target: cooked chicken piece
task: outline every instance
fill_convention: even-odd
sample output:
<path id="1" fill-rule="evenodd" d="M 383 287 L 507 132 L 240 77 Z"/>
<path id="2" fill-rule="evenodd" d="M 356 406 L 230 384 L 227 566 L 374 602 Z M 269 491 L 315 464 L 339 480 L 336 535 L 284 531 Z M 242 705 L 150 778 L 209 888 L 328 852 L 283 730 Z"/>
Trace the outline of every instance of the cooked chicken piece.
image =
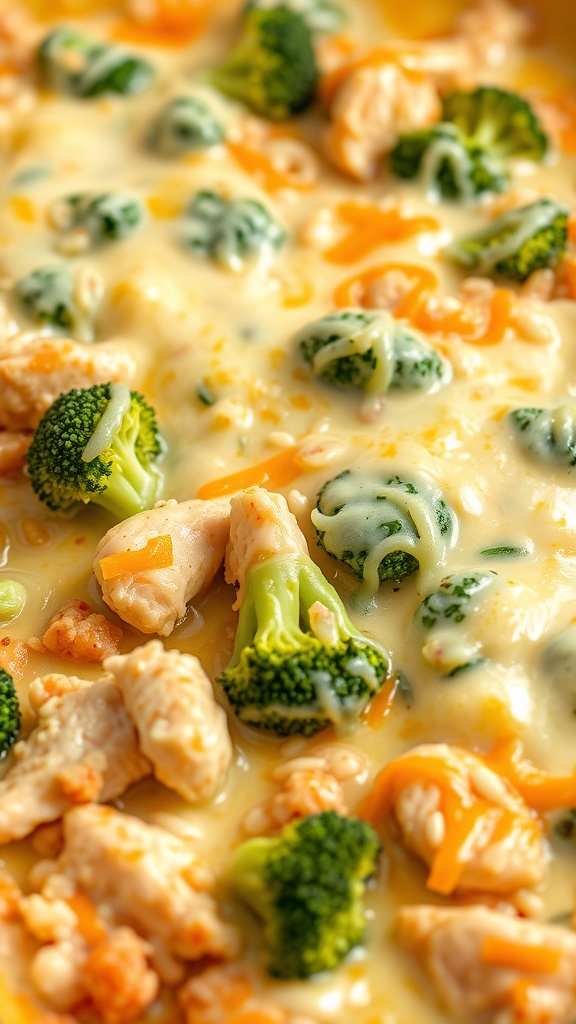
<path id="1" fill-rule="evenodd" d="M 125 706 L 138 731 L 141 750 L 151 761 L 158 779 L 192 803 L 209 799 L 214 796 L 231 761 L 232 749 L 225 712 L 215 701 L 212 685 L 197 658 L 174 650 L 166 651 L 159 640 L 153 640 L 126 655 L 111 657 L 105 661 L 104 668 L 113 674 L 124 699 Z"/>
<path id="2" fill-rule="evenodd" d="M 286 500 L 282 495 L 259 487 L 252 487 L 234 496 L 231 503 L 230 536 L 226 550 L 225 567 L 225 581 L 233 584 L 237 591 L 236 609 L 242 603 L 246 571 L 254 564 L 282 554 L 308 554 L 306 542 L 295 517 L 289 510 Z"/>
<path id="3" fill-rule="evenodd" d="M 522 1011 L 521 1020 L 531 1024 L 558 1024 L 573 1019 L 576 1012 L 576 934 L 565 928 L 524 920 L 480 906 L 450 908 L 423 905 L 402 908 L 397 916 L 397 934 L 400 941 L 421 963 L 447 1007 L 460 1019 L 471 1014 L 488 1014 L 482 1020 L 494 1020 L 503 1009 Z"/>
<path id="4" fill-rule="evenodd" d="M 91 804 L 71 810 L 64 819 L 65 845 L 58 867 L 81 886 L 97 904 L 105 901 L 119 923 L 131 924 L 145 937 L 154 937 L 165 945 L 168 951 L 184 959 L 197 960 L 206 956 L 227 957 L 235 955 L 238 949 L 237 931 L 220 920 L 213 897 L 202 891 L 208 882 L 208 873 L 186 842 L 157 827 L 111 808 Z"/>
<path id="5" fill-rule="evenodd" d="M 38 713 L 41 707 L 53 698 L 58 698 L 78 690 L 90 688 L 93 684 L 91 681 L 74 676 L 69 676 L 58 673 L 52 673 L 45 676 L 36 678 L 28 686 L 28 699 L 33 710 Z"/>
<path id="6" fill-rule="evenodd" d="M 109 621 L 102 615 L 93 612 L 89 605 L 82 601 L 73 600 L 66 603 L 52 618 L 42 639 L 43 646 L 48 650 L 60 656 L 87 662 L 99 662 L 104 658 L 118 653 L 118 648 L 123 636 L 123 631 Z"/>
<path id="7" fill-rule="evenodd" d="M 74 934 L 55 943 L 41 946 L 33 956 L 29 968 L 29 977 L 32 984 L 43 1000 L 56 1011 L 64 1013 L 73 1009 L 86 1000 L 86 991 L 82 977 L 82 969 L 90 949 L 78 934 Z M 62 1024 L 68 1024 L 71 1018 L 65 1018 Z M 50 1017 L 46 1017 L 46 1024 L 50 1021 Z M 57 1024 L 61 1023 L 58 1017 Z"/>
<path id="8" fill-rule="evenodd" d="M 91 345 L 81 344 L 68 339 L 21 334 L 12 336 L 0 343 L 0 426 L 12 431 L 34 429 L 48 408 L 60 394 L 74 388 L 88 387 L 98 383 L 132 380 L 135 372 L 135 365 L 131 355 L 113 341 Z"/>
<path id="9" fill-rule="evenodd" d="M 443 744 L 431 744 L 416 747 L 384 768 L 376 783 L 377 802 L 368 813 L 372 820 L 379 821 L 383 813 L 392 811 L 399 825 L 404 842 L 431 867 L 427 884 L 430 889 L 447 895 L 456 890 L 478 890 L 501 893 L 536 884 L 543 878 L 547 857 L 539 822 L 510 783 L 485 766 L 481 759 L 461 749 Z"/>
<path id="10" fill-rule="evenodd" d="M 179 620 L 183 618 L 190 600 L 210 584 L 223 560 L 229 525 L 230 499 L 219 498 L 210 501 L 194 500 L 179 503 L 173 500 L 161 503 L 151 510 L 139 513 L 110 529 L 100 542 L 96 550 L 94 569 L 105 602 L 126 622 L 143 633 L 156 633 L 162 636 L 169 635 Z M 101 560 L 142 550 L 148 542 L 165 535 L 171 537 L 173 557 L 172 565 L 162 568 L 123 569 L 106 579 L 101 564 Z"/>
<path id="11" fill-rule="evenodd" d="M 331 122 L 325 134 L 325 146 L 329 159 L 342 171 L 361 181 L 373 178 L 383 157 L 394 147 L 401 133 L 425 127 L 440 117 L 440 102 L 437 88 L 429 77 L 404 69 L 397 63 L 384 60 L 381 64 L 353 69 L 338 88 L 330 110 Z"/>
<path id="12" fill-rule="evenodd" d="M 228 1024 L 237 1019 L 239 1023 L 253 1021 L 259 1024 L 314 1024 L 311 1018 L 292 1014 L 284 1009 L 269 1002 L 255 973 L 249 967 L 232 964 L 211 966 L 189 979 L 180 990 L 178 995 L 186 1024 Z"/>
<path id="13" fill-rule="evenodd" d="M 24 467 L 26 459 L 26 454 L 31 441 L 31 435 L 21 432 L 15 432 L 4 430 L 0 432 L 0 476 L 4 476 L 18 472 Z"/>
<path id="14" fill-rule="evenodd" d="M 130 928 L 123 927 L 115 930 L 96 945 L 87 958 L 81 970 L 81 977 L 87 993 L 105 1024 L 125 1024 L 139 1017 L 155 998 L 159 988 L 159 977 L 149 965 L 152 948 Z"/>
<path id="15" fill-rule="evenodd" d="M 56 820 L 75 803 L 96 800 L 107 801 L 119 796 L 132 784 L 151 772 L 151 765 L 139 750 L 136 732 L 125 709 L 120 692 L 114 682 L 103 680 L 47 700 L 39 707 L 39 723 L 27 739 L 15 744 L 13 764 L 0 784 L 0 844 L 26 836 L 40 824 Z M 34 691 L 38 691 L 38 684 L 31 684 Z"/>
<path id="16" fill-rule="evenodd" d="M 532 29 L 532 20 L 526 11 L 512 6 L 505 0 L 481 0 L 478 4 L 464 11 L 460 16 L 457 23 L 457 35 L 468 44 L 472 55 L 481 66 L 500 66 L 505 63 L 511 50 L 523 41 Z"/>

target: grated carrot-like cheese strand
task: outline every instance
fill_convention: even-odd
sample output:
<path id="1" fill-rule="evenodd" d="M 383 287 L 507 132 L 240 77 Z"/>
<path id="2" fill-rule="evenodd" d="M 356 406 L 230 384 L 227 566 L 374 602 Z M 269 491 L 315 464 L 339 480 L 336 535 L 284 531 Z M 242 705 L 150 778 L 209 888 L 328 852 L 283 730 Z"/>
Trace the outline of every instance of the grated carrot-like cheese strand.
<path id="1" fill-rule="evenodd" d="M 132 42 L 144 45 L 180 48 L 197 38 L 205 30 L 212 6 L 210 1 L 202 3 L 185 0 L 156 0 L 156 10 L 150 18 L 127 17 L 120 20 L 113 26 L 112 37 L 120 42 Z"/>
<path id="2" fill-rule="evenodd" d="M 228 142 L 228 149 L 238 165 L 247 173 L 257 178 L 264 189 L 272 193 L 286 189 L 295 189 L 301 191 L 307 191 L 314 188 L 315 184 L 310 182 L 298 181 L 288 174 L 284 174 L 275 167 L 271 158 L 264 152 L 242 143 Z"/>
<path id="3" fill-rule="evenodd" d="M 172 539 L 168 533 L 150 539 L 143 548 L 119 553 L 107 556 L 100 561 L 100 569 L 104 580 L 108 580 L 125 573 L 137 574 L 141 572 L 157 569 L 170 567 L 174 562 Z"/>
<path id="4" fill-rule="evenodd" d="M 90 945 L 95 945 L 106 936 L 106 929 L 102 921 L 99 916 L 95 906 L 87 895 L 81 891 L 77 891 L 71 896 L 64 900 L 76 915 L 78 931 L 81 937 Z"/>
<path id="5" fill-rule="evenodd" d="M 496 936 L 489 936 L 482 942 L 481 957 L 483 962 L 494 966 L 541 974 L 556 974 L 561 968 L 562 954 L 560 950 L 513 941 Z"/>
<path id="6" fill-rule="evenodd" d="M 484 762 L 500 775 L 508 779 L 530 807 L 537 811 L 548 811 L 576 805 L 576 774 L 570 776 L 558 777 L 550 776 L 539 770 L 522 756 L 522 743 L 514 738 L 512 741 L 504 741 L 496 746 L 491 753 L 483 757 Z"/>
<path id="7" fill-rule="evenodd" d="M 372 700 L 365 715 L 365 720 L 370 727 L 378 726 L 390 713 L 395 697 L 398 686 L 398 680 L 395 676 L 391 676 L 384 684 L 381 689 Z"/>
<path id="8" fill-rule="evenodd" d="M 339 264 L 349 264 L 357 261 L 382 245 L 392 242 L 398 242 L 421 232 L 438 230 L 439 224 L 435 218 L 427 216 L 404 217 L 398 209 L 394 208 L 385 210 L 373 205 L 347 202 L 338 207 L 338 213 L 351 230 L 337 243 L 324 251 L 323 256 L 329 262 Z"/>
<path id="9" fill-rule="evenodd" d="M 511 321 L 511 317 L 514 305 L 514 295 L 510 289 L 500 288 L 494 291 L 491 299 L 488 322 L 483 332 L 470 340 L 475 344 L 493 345 L 500 343 L 504 338 Z"/>
<path id="10" fill-rule="evenodd" d="M 395 312 L 396 318 L 409 318 L 406 311 L 409 300 L 427 290 L 434 290 L 437 286 L 438 280 L 434 272 L 426 268 L 415 264 L 393 263 L 377 264 L 348 278 L 337 286 L 334 293 L 334 304 L 339 308 L 358 305 L 364 305 L 369 287 L 390 272 L 398 271 L 414 282 L 413 286 L 400 302 Z"/>
<path id="11" fill-rule="evenodd" d="M 273 490 L 287 485 L 301 475 L 301 469 L 297 462 L 296 457 L 298 450 L 297 446 L 293 446 L 256 465 L 221 478 L 208 482 L 200 487 L 197 494 L 198 498 L 206 500 L 241 491 L 253 486 L 259 486 Z"/>

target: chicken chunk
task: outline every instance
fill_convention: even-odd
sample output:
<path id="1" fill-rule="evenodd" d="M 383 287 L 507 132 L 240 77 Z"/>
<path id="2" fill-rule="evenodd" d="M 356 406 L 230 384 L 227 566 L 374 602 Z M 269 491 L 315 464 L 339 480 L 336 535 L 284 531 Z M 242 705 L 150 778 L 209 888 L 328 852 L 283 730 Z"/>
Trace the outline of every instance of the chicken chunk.
<path id="1" fill-rule="evenodd" d="M 124 1024 L 139 1017 L 155 998 L 159 988 L 159 977 L 149 965 L 152 948 L 130 928 L 122 927 L 113 931 L 111 935 L 102 939 L 89 954 L 81 971 L 82 982 L 95 1007 L 105 1024 Z"/>
<path id="2" fill-rule="evenodd" d="M 43 647 L 60 656 L 88 662 L 99 662 L 104 658 L 118 653 L 118 647 L 124 632 L 101 615 L 93 612 L 89 605 L 82 601 L 74 600 L 68 602 L 52 617 L 42 639 Z"/>
<path id="3" fill-rule="evenodd" d="M 576 1012 L 576 934 L 564 928 L 520 919 L 480 906 L 449 908 L 422 905 L 402 908 L 397 917 L 397 934 L 401 944 L 415 956 L 427 972 L 443 1002 L 460 1019 L 465 1015 L 487 1014 L 482 1020 L 495 1020 L 500 1010 L 522 1011 L 522 1020 L 529 1024 L 558 1024 L 573 1019 Z"/>
<path id="4" fill-rule="evenodd" d="M 331 122 L 325 134 L 325 147 L 328 157 L 341 170 L 362 182 L 373 178 L 383 157 L 393 149 L 401 133 L 425 127 L 440 117 L 440 102 L 437 89 L 432 80 L 426 76 L 408 71 L 399 64 L 384 59 L 382 63 L 374 66 L 362 66 L 351 70 L 338 89 L 330 110 Z"/>
<path id="5" fill-rule="evenodd" d="M 80 388 L 110 381 L 130 381 L 136 372 L 133 357 L 113 341 L 90 345 L 81 344 L 67 339 L 21 334 L 5 339 L 0 346 L 0 426 L 12 431 L 35 429 L 45 412 L 60 394 L 74 388 Z"/>
<path id="6" fill-rule="evenodd" d="M 103 667 L 114 675 L 128 712 L 138 731 L 141 749 L 152 763 L 158 779 L 192 803 L 209 799 L 214 796 L 231 761 L 232 749 L 225 712 L 216 702 L 211 682 L 196 657 L 174 650 L 166 651 L 159 640 L 153 640 L 126 655 L 107 658 Z"/>
<path id="7" fill-rule="evenodd" d="M 15 745 L 13 763 L 0 785 L 0 844 L 28 835 L 40 824 L 55 820 L 76 803 L 91 800 L 107 801 L 119 796 L 132 784 L 151 772 L 151 765 L 139 750 L 136 732 L 125 710 L 120 692 L 114 682 L 102 680 L 50 699 L 40 704 L 38 725 L 26 740 Z M 39 689 L 38 684 L 30 684 L 35 692 Z"/>
<path id="8" fill-rule="evenodd" d="M 406 845 L 431 867 L 427 885 L 432 890 L 447 895 L 456 890 L 479 890 L 503 894 L 542 881 L 547 860 L 540 824 L 513 786 L 490 769 L 476 756 L 460 749 L 442 744 L 430 744 L 417 747 L 387 765 L 380 774 L 373 792 L 378 794 L 377 798 L 369 797 L 365 809 L 372 820 L 380 821 L 383 814 L 392 811 Z"/>
<path id="9" fill-rule="evenodd" d="M 65 847 L 59 862 L 59 870 L 63 871 L 85 890 L 96 904 L 105 902 L 119 923 L 129 924 L 145 937 L 153 937 L 175 956 L 194 961 L 207 956 L 226 958 L 238 952 L 237 931 L 220 920 L 214 900 L 204 889 L 208 881 L 208 872 L 195 856 L 189 844 L 158 827 L 111 808 L 91 804 L 70 810 L 64 820 Z"/>
<path id="10" fill-rule="evenodd" d="M 126 622 L 143 633 L 155 633 L 167 637 L 186 613 L 188 602 L 211 583 L 223 560 L 229 525 L 230 499 L 220 498 L 210 501 L 194 500 L 179 503 L 173 500 L 159 504 L 152 510 L 141 512 L 110 529 L 96 548 L 94 569 L 105 602 Z M 169 534 L 172 543 L 173 559 L 171 566 L 160 568 L 124 569 L 110 576 L 102 569 L 102 560 L 141 550 L 150 540 Z"/>
<path id="11" fill-rule="evenodd" d="M 269 1002 L 255 973 L 250 968 L 233 963 L 209 967 L 188 980 L 179 992 L 179 1001 L 183 1011 L 186 1024 L 221 1024 L 238 1020 L 238 1024 L 243 1021 L 253 1021 L 259 1024 L 314 1024 L 311 1018 L 292 1014 L 284 1009 Z"/>
<path id="12" fill-rule="evenodd" d="M 231 505 L 230 536 L 226 550 L 225 569 L 226 582 L 233 584 L 237 591 L 236 609 L 242 603 L 246 571 L 254 564 L 282 554 L 308 554 L 306 542 L 295 517 L 289 510 L 286 500 L 282 495 L 259 487 L 252 487 L 234 496 Z"/>

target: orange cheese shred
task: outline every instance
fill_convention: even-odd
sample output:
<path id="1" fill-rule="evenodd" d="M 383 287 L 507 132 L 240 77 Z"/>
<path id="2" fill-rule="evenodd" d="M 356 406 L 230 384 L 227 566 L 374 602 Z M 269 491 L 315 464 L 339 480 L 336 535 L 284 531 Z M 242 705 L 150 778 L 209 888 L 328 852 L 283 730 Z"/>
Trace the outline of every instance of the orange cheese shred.
<path id="1" fill-rule="evenodd" d="M 484 963 L 510 969 L 541 974 L 555 974 L 560 970 L 562 955 L 560 950 L 512 941 L 496 936 L 489 936 L 482 942 L 481 958 Z"/>
<path id="2" fill-rule="evenodd" d="M 389 715 L 393 704 L 398 686 L 398 679 L 392 675 L 384 684 L 379 692 L 372 700 L 365 715 L 365 721 L 371 727 L 376 727 Z"/>
<path id="3" fill-rule="evenodd" d="M 212 7 L 211 1 L 197 3 L 197 0 L 155 0 L 153 13 L 147 18 L 128 17 L 118 21 L 112 29 L 112 38 L 124 42 L 132 42 L 143 45 L 180 48 L 188 44 L 204 32 Z"/>
<path id="4" fill-rule="evenodd" d="M 67 897 L 65 901 L 74 912 L 76 914 L 78 931 L 81 937 L 90 945 L 95 945 L 106 936 L 106 929 L 98 914 L 95 906 L 86 894 L 80 891 L 76 891 L 72 896 Z"/>
<path id="5" fill-rule="evenodd" d="M 539 770 L 523 757 L 521 741 L 514 739 L 503 741 L 495 747 L 491 753 L 483 757 L 484 763 L 503 777 L 507 778 L 518 792 L 532 809 L 542 812 L 576 805 L 576 774 L 563 777 L 550 776 Z"/>
<path id="6" fill-rule="evenodd" d="M 197 494 L 198 498 L 206 500 L 237 492 L 253 486 L 259 486 L 272 490 L 278 489 L 290 483 L 300 475 L 301 471 L 296 458 L 298 450 L 297 446 L 293 446 L 256 465 L 221 478 L 208 482 L 200 487 Z"/>
<path id="7" fill-rule="evenodd" d="M 358 261 L 380 246 L 392 242 L 398 242 L 421 232 L 438 230 L 439 224 L 435 218 L 427 216 L 404 217 L 397 208 L 384 209 L 370 204 L 347 202 L 339 205 L 337 209 L 338 214 L 350 230 L 342 239 L 323 253 L 325 260 L 337 264 L 349 264 Z"/>
<path id="8" fill-rule="evenodd" d="M 283 173 L 275 167 L 272 159 L 263 151 L 242 143 L 229 142 L 228 150 L 238 165 L 247 173 L 256 178 L 264 189 L 271 193 L 286 189 L 295 189 L 301 191 L 306 191 L 315 187 L 313 183 L 298 180 L 288 173 Z"/>
<path id="9" fill-rule="evenodd" d="M 105 581 L 125 573 L 137 574 L 145 571 L 171 567 L 174 561 L 172 539 L 168 533 L 150 539 L 143 548 L 110 555 L 100 560 L 100 570 Z"/>
<path id="10" fill-rule="evenodd" d="M 365 304 L 370 286 L 390 272 L 398 271 L 405 275 L 409 280 L 414 282 L 412 287 L 400 302 L 395 312 L 395 317 L 410 319 L 409 311 L 411 303 L 420 299 L 424 292 L 434 290 L 439 282 L 434 272 L 426 268 L 415 264 L 393 263 L 385 263 L 376 265 L 352 276 L 339 284 L 335 290 L 333 298 L 336 306 L 340 308 Z"/>

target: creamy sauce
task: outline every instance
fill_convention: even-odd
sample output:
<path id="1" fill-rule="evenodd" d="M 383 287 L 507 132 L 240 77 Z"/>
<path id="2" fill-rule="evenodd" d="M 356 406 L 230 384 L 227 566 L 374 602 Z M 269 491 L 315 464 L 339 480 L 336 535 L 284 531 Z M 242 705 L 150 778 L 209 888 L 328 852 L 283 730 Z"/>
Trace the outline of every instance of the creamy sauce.
<path id="1" fill-rule="evenodd" d="M 42 265 L 66 265 L 79 288 L 82 275 L 96 275 L 99 300 L 93 328 L 95 341 L 122 339 L 138 359 L 137 386 L 156 409 L 167 444 L 164 497 L 188 500 L 207 482 L 259 463 L 296 441 L 301 447 L 301 473 L 283 492 L 289 497 L 314 559 L 343 597 L 356 626 L 391 650 L 394 667 L 406 675 L 414 695 L 410 704 L 397 697 L 382 721 L 362 724 L 344 740 L 367 755 L 368 779 L 343 786 L 352 812 L 383 764 L 419 742 L 446 742 L 487 751 L 501 736 L 519 735 L 530 758 L 545 771 L 570 774 L 575 764 L 574 620 L 576 616 L 576 506 L 573 471 L 546 455 L 550 444 L 535 436 L 525 452 L 507 414 L 518 407 L 545 407 L 554 445 L 561 446 L 574 434 L 576 302 L 565 297 L 534 306 L 545 333 L 535 339 L 518 319 L 501 344 L 478 346 L 456 336 L 422 335 L 446 367 L 437 386 L 412 389 L 392 386 L 396 352 L 386 324 L 315 358 L 316 372 L 334 355 L 353 354 L 374 345 L 381 367 L 371 387 L 378 397 L 376 419 L 364 416 L 361 396 L 318 382 L 298 351 L 298 332 L 335 309 L 334 291 L 348 276 L 377 264 L 419 264 L 437 275 L 440 295 L 456 295 L 463 274 L 438 253 L 455 236 L 485 226 L 486 206 L 436 202 L 423 182 L 399 183 L 383 168 L 374 181 L 359 185 L 335 171 L 320 153 L 321 114 L 305 115 L 294 129 L 314 170 L 314 187 L 265 190 L 239 163 L 224 141 L 182 156 L 153 152 L 147 142 L 151 126 L 167 101 L 184 95 L 205 101 L 232 140 L 243 128 L 246 111 L 208 87 L 204 70 L 222 59 L 234 35 L 233 4 L 217 4 L 206 31 L 186 47 L 141 49 L 157 69 L 154 85 L 137 96 L 77 100 L 44 90 L 6 138 L 0 197 L 0 264 L 8 321 L 26 330 L 32 327 L 14 297 L 14 283 Z M 401 904 L 438 901 L 425 889 L 426 869 L 399 846 L 387 849 L 380 875 L 368 895 L 368 943 L 330 976 L 307 982 L 261 981 L 271 1000 L 289 1010 L 337 1024 L 445 1024 L 449 1020 L 423 976 L 394 943 L 393 915 Z M 1 633 L 20 642 L 42 634 L 50 617 L 70 598 L 79 598 L 110 617 L 92 574 L 93 551 L 112 520 L 92 507 L 69 521 L 52 515 L 35 499 L 24 475 L 1 478 L 0 577 L 23 583 L 28 597 L 22 614 Z M 228 714 L 236 756 L 223 790 L 212 804 L 193 809 L 154 780 L 139 783 L 117 805 L 189 838 L 200 855 L 224 875 L 246 812 L 274 792 L 268 772 L 285 759 L 310 752 L 327 737 L 282 741 L 243 727 Z M 315 511 L 316 496 L 326 481 L 351 466 L 379 485 L 406 532 L 379 540 L 365 564 L 363 583 L 317 547 L 314 536 L 331 517 Z M 187 204 L 201 188 L 261 202 L 287 234 L 287 242 L 237 269 L 220 267 L 183 246 Z M 447 680 L 425 654 L 416 610 L 446 575 L 474 571 L 499 574 L 474 605 L 473 624 L 450 642 L 449 663 L 481 654 L 472 670 Z M 102 243 L 76 255 L 63 256 L 48 211 L 57 200 L 76 193 L 96 196 L 114 190 L 137 199 L 146 213 L 139 228 L 116 243 Z M 349 267 L 333 263 L 322 254 L 348 231 L 337 210 L 343 202 L 378 202 L 397 196 L 412 216 L 432 214 L 440 228 L 379 246 Z M 230 661 L 235 635 L 234 591 L 219 577 L 165 644 L 197 655 L 212 678 Z M 526 168 L 514 184 L 574 204 L 575 158 L 557 153 L 543 165 Z M 542 891 L 544 919 L 571 911 L 576 877 L 572 854 L 556 844 Z M 27 661 L 13 673 L 23 695 L 33 677 L 53 671 L 98 678 L 100 666 L 77 664 L 27 647 Z M 348 32 L 367 45 L 389 34 L 377 3 L 350 0 Z M 0 926 L 0 962 L 17 990 L 30 993 L 25 966 L 31 945 L 20 936 L 5 940 Z M 388 552 L 399 549 L 416 555 L 421 568 L 398 586 L 378 583 L 378 565 Z M 385 484 L 396 476 L 419 482 L 455 512 L 451 527 L 442 532 L 428 500 Z M 259 963 L 261 928 L 230 900 L 222 885 L 221 907 L 247 929 L 247 961 Z M 28 840 L 0 849 L 0 858 L 23 884 L 35 856 Z M 96 12 L 77 26 L 105 40 L 113 17 Z M 506 257 L 537 224 L 531 220 L 489 256 L 492 262 Z M 119 386 L 100 437 L 92 439 L 96 452 L 123 406 L 125 391 Z M 524 57 L 519 53 L 492 77 L 511 82 Z M 428 154 L 426 180 L 451 145 L 442 141 Z M 311 227 L 324 210 L 327 239 L 319 244 Z M 147 639 L 125 627 L 124 651 Z M 481 554 L 497 547 L 521 549 L 519 556 Z M 371 504 L 371 486 L 354 498 Z M 342 520 L 341 541 L 353 527 Z M 89 341 L 84 325 L 75 337 Z M 25 729 L 32 720 L 25 704 Z"/>

